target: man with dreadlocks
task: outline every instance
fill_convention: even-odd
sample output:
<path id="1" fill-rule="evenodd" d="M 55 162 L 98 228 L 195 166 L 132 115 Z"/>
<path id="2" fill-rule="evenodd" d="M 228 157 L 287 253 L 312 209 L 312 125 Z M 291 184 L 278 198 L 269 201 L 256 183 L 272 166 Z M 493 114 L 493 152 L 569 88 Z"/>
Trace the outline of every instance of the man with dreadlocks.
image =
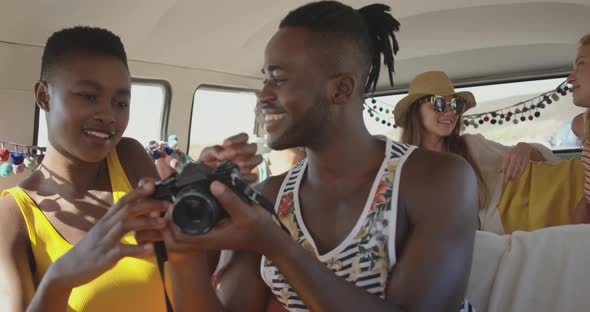
<path id="1" fill-rule="evenodd" d="M 212 183 L 211 191 L 232 217 L 204 235 L 189 237 L 173 231 L 165 234 L 175 288 L 176 307 L 180 312 L 198 308 L 203 311 L 356 311 L 469 311 L 473 309 L 464 299 L 471 261 L 476 224 L 477 184 L 475 175 L 466 161 L 454 155 L 431 152 L 370 135 L 363 122 L 362 105 L 365 94 L 376 87 L 382 54 L 392 82 L 393 57 L 398 48 L 394 33 L 400 27 L 385 5 L 371 5 L 358 10 L 334 1 L 322 1 L 308 4 L 289 13 L 266 47 L 263 72 L 266 78 L 259 98 L 271 149 L 281 149 L 304 146 L 308 157 L 285 174 L 268 179 L 257 187 L 267 198 L 275 201 L 276 217 L 287 231 L 283 231 L 262 207 L 247 205 L 220 183 Z M 220 278 L 215 292 L 209 283 L 203 249 L 230 249 L 238 251 Z"/>

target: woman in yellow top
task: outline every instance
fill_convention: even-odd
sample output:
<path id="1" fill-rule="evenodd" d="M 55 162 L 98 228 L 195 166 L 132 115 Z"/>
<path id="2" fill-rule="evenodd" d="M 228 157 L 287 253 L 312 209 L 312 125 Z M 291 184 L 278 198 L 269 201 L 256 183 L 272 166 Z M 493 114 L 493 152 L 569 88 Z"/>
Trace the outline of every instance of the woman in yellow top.
<path id="1" fill-rule="evenodd" d="M 166 311 L 164 295 L 152 245 L 136 241 L 131 232 L 146 230 L 158 233 L 167 225 L 159 213 L 167 209 L 168 203 L 149 199 L 154 187 L 152 182 L 140 183 L 142 177 L 158 178 L 154 165 L 142 146 L 135 140 L 121 137 L 128 124 L 131 83 L 125 51 L 119 38 L 107 30 L 87 27 L 76 27 L 57 32 L 49 38 L 43 54 L 40 81 L 35 84 L 36 104 L 46 113 L 49 138 L 46 155 L 42 165 L 17 187 L 4 191 L 0 203 L 0 311 L 155 311 Z M 255 145 L 247 144 L 247 135 L 239 135 L 226 140 L 225 145 L 207 148 L 200 157 L 210 166 L 225 158 L 237 161 L 246 173 L 260 162 L 260 156 L 254 156 Z"/>

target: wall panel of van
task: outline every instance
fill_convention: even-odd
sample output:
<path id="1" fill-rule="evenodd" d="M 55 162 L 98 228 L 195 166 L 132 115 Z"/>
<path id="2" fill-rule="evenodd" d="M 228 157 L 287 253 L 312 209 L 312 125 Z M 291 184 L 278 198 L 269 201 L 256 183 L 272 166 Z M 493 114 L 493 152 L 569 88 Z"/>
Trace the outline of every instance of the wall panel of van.
<path id="1" fill-rule="evenodd" d="M 31 144 L 33 139 L 34 111 L 33 83 L 39 78 L 42 51 L 39 47 L 6 43 L 0 43 L 0 139 L 27 145 Z M 17 184 L 26 176 L 22 175 L 14 175 L 9 177 L 0 177 L 0 190 Z"/>

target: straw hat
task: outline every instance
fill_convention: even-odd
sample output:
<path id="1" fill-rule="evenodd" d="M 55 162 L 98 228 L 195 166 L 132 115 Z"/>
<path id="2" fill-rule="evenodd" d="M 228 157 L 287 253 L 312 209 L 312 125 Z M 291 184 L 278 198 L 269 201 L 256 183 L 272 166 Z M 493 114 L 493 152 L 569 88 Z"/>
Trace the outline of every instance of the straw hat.
<path id="1" fill-rule="evenodd" d="M 407 114 L 411 105 L 419 99 L 427 96 L 434 95 L 447 96 L 454 95 L 462 100 L 465 106 L 463 113 L 476 105 L 475 96 L 470 92 L 455 92 L 453 85 L 446 73 L 439 71 L 430 71 L 419 75 L 411 82 L 408 95 L 399 101 L 395 107 L 394 112 L 395 124 L 403 129 L 406 125 L 407 119 Z"/>

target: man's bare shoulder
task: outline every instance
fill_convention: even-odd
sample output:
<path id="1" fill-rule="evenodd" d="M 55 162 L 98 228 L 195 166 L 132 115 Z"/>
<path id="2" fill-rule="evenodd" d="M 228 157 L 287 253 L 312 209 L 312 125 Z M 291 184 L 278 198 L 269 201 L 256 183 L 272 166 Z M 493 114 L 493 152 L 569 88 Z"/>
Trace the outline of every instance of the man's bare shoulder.
<path id="1" fill-rule="evenodd" d="M 463 158 L 455 154 L 434 152 L 422 149 L 417 149 L 408 158 L 402 170 L 400 185 L 400 201 L 412 210 L 412 215 L 431 214 L 452 209 L 454 214 L 458 212 L 468 218 L 475 218 L 478 206 L 478 192 L 476 176 L 470 164 Z"/>
<path id="2" fill-rule="evenodd" d="M 414 181 L 416 177 L 421 177 L 421 183 L 429 183 L 422 178 L 427 177 L 430 179 L 444 180 L 451 181 L 457 178 L 460 178 L 473 172 L 471 165 L 463 158 L 457 154 L 435 152 L 419 148 L 412 152 L 404 165 L 404 169 L 402 175 L 403 178 L 409 180 Z"/>
<path id="3" fill-rule="evenodd" d="M 158 180 L 159 177 L 154 164 L 144 147 L 136 140 L 132 138 L 123 137 L 117 145 L 116 150 L 121 163 L 121 165 L 133 187 L 137 185 L 138 180 L 145 177 L 149 177 Z"/>
<path id="4" fill-rule="evenodd" d="M 272 176 L 266 179 L 262 182 L 254 186 L 254 189 L 261 193 L 267 199 L 274 203 L 276 199 L 281 187 L 284 180 L 288 173 L 284 173 L 276 176 Z"/>

